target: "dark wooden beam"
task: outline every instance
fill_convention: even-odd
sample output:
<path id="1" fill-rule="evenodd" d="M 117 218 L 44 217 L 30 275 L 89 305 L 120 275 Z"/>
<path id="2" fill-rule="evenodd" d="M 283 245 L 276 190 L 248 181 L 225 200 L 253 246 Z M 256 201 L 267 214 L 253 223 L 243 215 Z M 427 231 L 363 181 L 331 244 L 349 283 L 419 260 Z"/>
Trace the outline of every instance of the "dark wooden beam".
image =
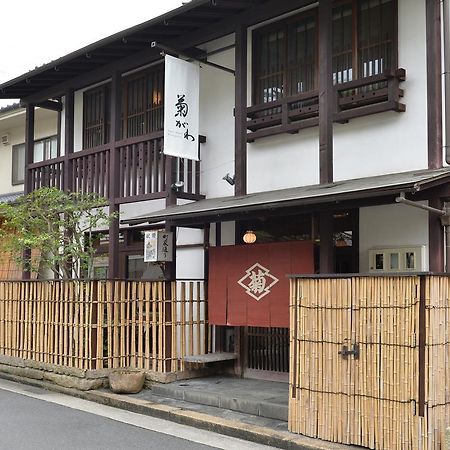
<path id="1" fill-rule="evenodd" d="M 428 167 L 432 169 L 442 167 L 443 163 L 442 118 L 442 84 L 441 75 L 442 71 L 441 62 L 441 13 L 439 0 L 426 0 L 426 38 L 427 60 L 427 95 L 428 127 Z"/>
<path id="2" fill-rule="evenodd" d="M 61 102 L 59 101 L 48 100 L 36 104 L 36 108 L 37 107 L 50 110 L 57 112 L 61 112 L 63 108 Z M 20 102 L 20 106 L 22 107 L 26 107 L 26 105 L 24 102 Z"/>
<path id="3" fill-rule="evenodd" d="M 429 236 L 429 270 L 433 272 L 444 272 L 444 232 L 439 215 L 429 213 L 429 228 L 428 232 Z M 429 206 L 439 209 L 443 209 L 443 202 L 438 198 L 431 198 L 429 201 Z"/>
<path id="4" fill-rule="evenodd" d="M 112 75 L 111 86 L 111 101 L 110 134 L 109 139 L 111 147 L 110 154 L 109 181 L 109 212 L 117 215 L 117 217 L 111 221 L 109 228 L 108 252 L 108 268 L 109 270 L 108 277 L 114 279 L 120 277 L 119 270 L 119 216 L 120 205 L 115 202 L 115 198 L 119 196 L 119 183 L 116 181 L 119 180 L 119 160 L 117 150 L 114 143 L 120 139 L 121 121 L 121 73 L 117 71 Z"/>
<path id="5" fill-rule="evenodd" d="M 64 190 L 68 192 L 73 189 L 72 165 L 72 161 L 69 156 L 74 153 L 74 90 L 68 90 L 65 94 L 65 109 L 64 120 L 65 124 L 64 149 Z"/>
<path id="6" fill-rule="evenodd" d="M 335 96 L 332 77 L 332 0 L 321 0 L 319 3 L 319 161 L 320 183 L 327 183 L 333 181 L 333 126 L 334 100 Z"/>
<path id="7" fill-rule="evenodd" d="M 235 32 L 235 120 L 235 195 L 245 195 L 247 192 L 247 135 L 246 119 L 247 93 L 247 28 L 244 26 L 239 26 Z"/>

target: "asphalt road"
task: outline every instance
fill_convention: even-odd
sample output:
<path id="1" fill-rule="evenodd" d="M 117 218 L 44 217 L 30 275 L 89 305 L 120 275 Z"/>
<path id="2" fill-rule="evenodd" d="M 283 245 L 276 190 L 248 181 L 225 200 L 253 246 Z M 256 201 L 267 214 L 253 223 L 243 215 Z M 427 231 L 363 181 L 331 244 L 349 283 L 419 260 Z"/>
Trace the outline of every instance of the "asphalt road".
<path id="1" fill-rule="evenodd" d="M 161 449 L 166 450 L 206 450 L 210 449 L 257 450 L 270 449 L 268 447 L 202 430 L 101 405 L 32 387 L 21 385 L 0 379 L 0 449 L 17 450 L 27 449 L 40 450 L 62 449 L 67 450 L 107 450 Z"/>

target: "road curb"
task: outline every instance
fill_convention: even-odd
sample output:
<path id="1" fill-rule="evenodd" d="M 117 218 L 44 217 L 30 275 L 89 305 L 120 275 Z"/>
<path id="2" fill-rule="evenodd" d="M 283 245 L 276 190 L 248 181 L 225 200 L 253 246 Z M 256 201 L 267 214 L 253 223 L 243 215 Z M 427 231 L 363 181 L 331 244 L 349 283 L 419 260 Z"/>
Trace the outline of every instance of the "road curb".
<path id="1" fill-rule="evenodd" d="M 286 433 L 258 426 L 221 418 L 203 413 L 172 406 L 164 405 L 137 398 L 133 398 L 113 393 L 98 391 L 81 391 L 71 388 L 67 388 L 44 381 L 26 378 L 8 374 L 0 373 L 0 378 L 57 392 L 109 406 L 182 424 L 257 443 L 288 450 L 345 450 L 356 449 L 354 447 L 326 442 L 297 435 L 287 436 Z"/>

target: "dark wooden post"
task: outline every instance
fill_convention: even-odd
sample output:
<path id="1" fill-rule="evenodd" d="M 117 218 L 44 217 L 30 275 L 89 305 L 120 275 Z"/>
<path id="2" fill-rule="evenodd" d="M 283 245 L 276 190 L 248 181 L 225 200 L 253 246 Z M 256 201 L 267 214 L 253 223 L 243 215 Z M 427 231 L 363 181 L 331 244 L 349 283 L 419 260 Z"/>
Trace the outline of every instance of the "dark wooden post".
<path id="1" fill-rule="evenodd" d="M 335 100 L 335 95 L 332 76 L 332 0 L 320 0 L 319 3 L 319 152 L 320 174 L 320 183 L 328 183 L 333 181 L 333 116 Z"/>
<path id="2" fill-rule="evenodd" d="M 27 104 L 26 108 L 25 131 L 25 168 L 24 191 L 25 195 L 31 193 L 34 189 L 32 177 L 32 172 L 28 166 L 33 163 L 34 151 L 34 139 L 35 117 L 35 104 Z M 24 261 L 29 261 L 31 257 L 31 249 L 25 249 L 23 256 Z M 22 274 L 22 279 L 30 279 L 31 275 L 30 271 L 25 269 L 24 266 Z"/>
<path id="3" fill-rule="evenodd" d="M 118 278 L 119 274 L 119 219 L 118 217 L 120 206 L 117 202 L 119 185 L 119 164 L 116 146 L 116 141 L 119 140 L 120 135 L 121 117 L 120 113 L 121 103 L 121 76 L 119 72 L 114 72 L 112 77 L 111 86 L 111 95 L 110 140 L 110 156 L 109 179 L 109 209 L 110 213 L 114 213 L 118 215 L 111 223 L 109 229 L 109 244 L 108 242 L 109 257 L 108 266 L 109 270 L 108 277 L 112 279 Z"/>
<path id="4" fill-rule="evenodd" d="M 333 214 L 327 211 L 323 211 L 320 213 L 319 222 L 320 246 L 320 273 L 326 274 L 335 272 L 334 257 L 333 227 Z"/>
<path id="5" fill-rule="evenodd" d="M 439 0 L 426 0 L 426 38 L 427 60 L 427 100 L 428 122 L 428 165 L 430 169 L 442 167 L 443 163 L 442 118 L 442 83 L 441 76 L 442 72 L 441 61 L 441 13 Z"/>
<path id="6" fill-rule="evenodd" d="M 247 192 L 247 141 L 246 118 L 247 96 L 247 30 L 246 26 L 240 25 L 235 32 L 235 195 L 245 195 Z"/>
<path id="7" fill-rule="evenodd" d="M 68 90 L 65 94 L 65 110 L 64 119 L 65 123 L 64 150 L 64 160 L 63 187 L 65 191 L 73 191 L 72 161 L 69 158 L 74 150 L 74 90 Z"/>
<path id="8" fill-rule="evenodd" d="M 176 181 L 176 167 L 177 159 L 171 156 L 167 156 L 165 161 L 166 165 L 165 169 L 166 175 L 166 207 L 177 205 L 177 197 L 175 189 L 173 186 Z M 166 280 L 172 281 L 176 280 L 176 227 L 172 221 L 165 221 L 165 231 L 173 233 L 173 258 L 172 262 L 165 262 L 165 276 Z"/>

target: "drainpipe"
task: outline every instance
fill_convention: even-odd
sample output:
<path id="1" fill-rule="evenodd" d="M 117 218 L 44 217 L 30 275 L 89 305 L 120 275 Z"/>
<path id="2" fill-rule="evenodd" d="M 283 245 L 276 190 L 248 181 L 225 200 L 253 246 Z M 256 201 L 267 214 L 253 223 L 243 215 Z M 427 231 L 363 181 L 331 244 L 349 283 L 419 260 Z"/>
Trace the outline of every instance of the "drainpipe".
<path id="1" fill-rule="evenodd" d="M 396 203 L 399 203 L 425 210 L 433 214 L 439 215 L 440 217 L 441 224 L 445 231 L 445 265 L 446 273 L 450 273 L 450 202 L 445 202 L 444 207 L 442 210 L 425 205 L 406 199 L 406 196 L 404 192 L 401 192 L 397 198 L 395 198 Z"/>
<path id="2" fill-rule="evenodd" d="M 450 0 L 442 0 L 443 26 L 443 46 L 444 86 L 445 93 L 444 104 L 445 112 L 444 110 L 445 121 L 444 125 L 445 133 L 445 140 L 444 149 L 445 159 L 448 164 L 450 164 Z"/>

